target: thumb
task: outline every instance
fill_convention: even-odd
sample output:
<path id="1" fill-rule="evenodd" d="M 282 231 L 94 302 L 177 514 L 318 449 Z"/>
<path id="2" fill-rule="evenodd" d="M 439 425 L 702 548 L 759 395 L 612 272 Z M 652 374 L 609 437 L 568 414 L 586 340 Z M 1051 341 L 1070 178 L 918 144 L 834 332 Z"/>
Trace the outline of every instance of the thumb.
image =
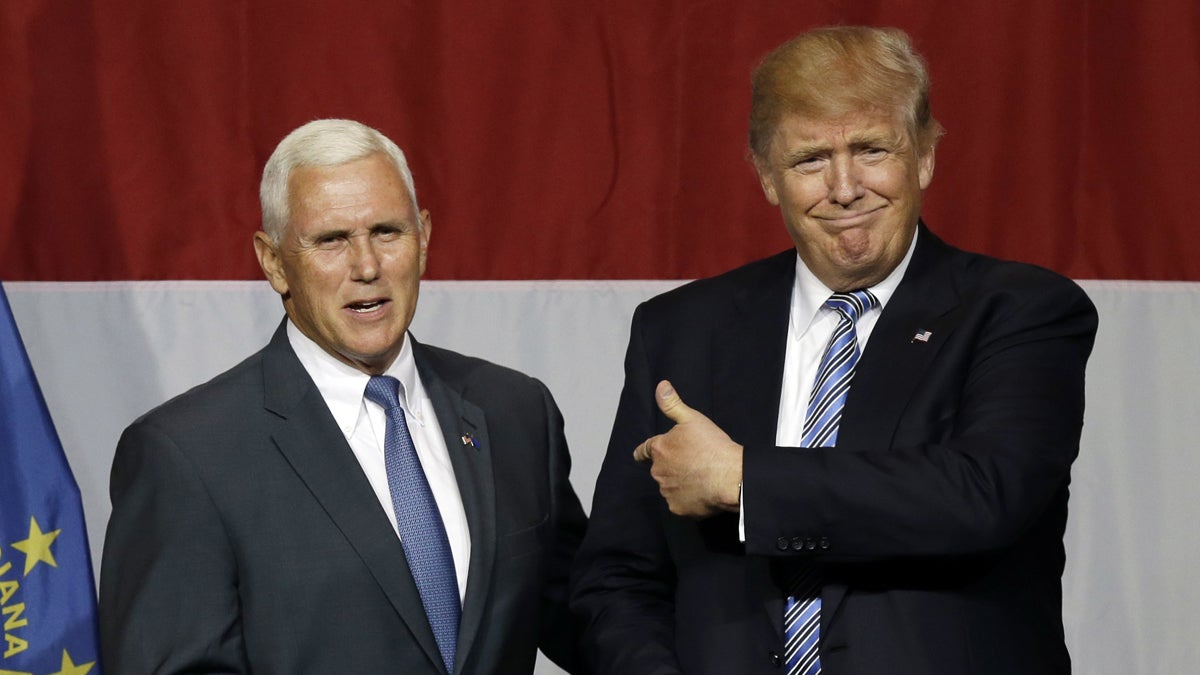
<path id="1" fill-rule="evenodd" d="M 659 408 L 669 419 L 678 424 L 688 421 L 697 413 L 685 404 L 679 396 L 669 381 L 663 380 L 656 386 L 656 399 Z"/>

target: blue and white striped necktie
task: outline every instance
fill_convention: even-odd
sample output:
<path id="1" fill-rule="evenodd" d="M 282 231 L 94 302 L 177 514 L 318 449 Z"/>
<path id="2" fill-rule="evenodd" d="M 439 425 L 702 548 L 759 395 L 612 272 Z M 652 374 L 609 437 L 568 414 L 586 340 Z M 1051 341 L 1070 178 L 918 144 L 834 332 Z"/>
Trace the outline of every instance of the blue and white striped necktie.
<path id="1" fill-rule="evenodd" d="M 839 320 L 820 363 L 817 376 L 810 394 L 801 443 L 803 447 L 832 447 L 836 445 L 841 416 L 860 353 L 855 324 L 869 309 L 880 306 L 878 300 L 866 289 L 844 293 L 835 293 L 824 303 L 824 307 L 838 311 Z M 821 580 L 817 570 L 811 565 L 801 565 L 789 583 L 789 596 L 786 601 L 784 618 L 786 663 L 788 675 L 815 675 L 821 672 L 819 653 L 821 598 Z"/>

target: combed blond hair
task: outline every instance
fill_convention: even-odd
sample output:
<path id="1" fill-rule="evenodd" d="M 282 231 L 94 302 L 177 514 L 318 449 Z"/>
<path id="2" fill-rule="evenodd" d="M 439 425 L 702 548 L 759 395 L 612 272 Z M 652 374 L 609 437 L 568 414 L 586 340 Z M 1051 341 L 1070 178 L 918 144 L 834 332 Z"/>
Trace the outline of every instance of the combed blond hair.
<path id="1" fill-rule="evenodd" d="M 798 115 L 820 120 L 834 119 L 849 113 L 894 110 L 903 116 L 912 139 L 922 151 L 930 150 L 944 130 L 932 116 L 929 98 L 930 80 L 924 61 L 913 49 L 908 36 L 900 29 L 856 26 L 818 28 L 800 35 L 779 46 L 764 58 L 752 74 L 752 98 L 749 131 L 750 152 L 757 162 L 766 160 L 776 126 L 784 115 Z"/>

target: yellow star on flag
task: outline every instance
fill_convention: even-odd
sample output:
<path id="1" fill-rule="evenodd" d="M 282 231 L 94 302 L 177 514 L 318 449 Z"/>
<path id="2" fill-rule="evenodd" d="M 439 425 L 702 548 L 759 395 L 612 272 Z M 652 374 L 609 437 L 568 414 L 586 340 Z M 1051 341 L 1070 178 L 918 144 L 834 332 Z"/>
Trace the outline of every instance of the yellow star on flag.
<path id="1" fill-rule="evenodd" d="M 59 671 L 50 675 L 87 675 L 91 670 L 96 662 L 90 662 L 78 665 L 74 664 L 65 648 L 63 651 L 61 667 Z"/>
<path id="2" fill-rule="evenodd" d="M 13 548 L 24 553 L 26 557 L 24 569 L 24 576 L 28 575 L 38 562 L 44 562 L 53 567 L 58 567 L 50 548 L 50 547 L 62 530 L 57 530 L 47 533 L 43 533 L 35 518 L 31 516 L 30 531 L 29 538 L 12 544 Z"/>

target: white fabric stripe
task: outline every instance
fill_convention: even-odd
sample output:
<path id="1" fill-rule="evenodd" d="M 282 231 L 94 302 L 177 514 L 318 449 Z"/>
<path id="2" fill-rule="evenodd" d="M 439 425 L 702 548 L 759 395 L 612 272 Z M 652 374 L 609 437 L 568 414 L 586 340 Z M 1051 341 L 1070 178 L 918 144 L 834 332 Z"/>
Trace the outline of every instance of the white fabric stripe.
<path id="1" fill-rule="evenodd" d="M 798 652 L 814 635 L 819 627 L 819 615 L 814 612 L 797 625 L 795 632 L 787 640 L 785 644 L 785 651 L 787 662 L 790 663 L 796 658 Z M 805 609 L 807 610 L 811 609 L 811 605 L 807 605 Z M 811 655 L 815 659 L 816 653 Z M 799 661 L 807 660 L 805 657 Z"/>
<path id="2" fill-rule="evenodd" d="M 1200 332 L 1200 282 L 1081 281 L 1100 309 L 1100 330 L 1087 375 L 1087 407 L 1081 452 L 1073 470 L 1064 585 L 1064 621 L 1076 672 L 1100 675 L 1191 672 L 1200 658 L 1200 586 L 1192 579 L 1200 553 L 1200 538 L 1185 536 L 1200 520 L 1200 493 L 1194 486 L 1200 463 L 1193 436 L 1200 413 L 1200 364 L 1190 343 Z M 106 482 L 118 434 L 135 416 L 230 366 L 265 343 L 282 315 L 277 298 L 265 282 L 193 281 L 121 283 L 7 282 L 4 286 L 83 496 L 94 562 L 97 566 L 109 509 Z M 587 506 L 615 413 L 630 318 L 636 303 L 680 284 L 678 281 L 608 281 L 424 282 L 414 329 L 417 339 L 473 354 L 521 369 L 546 381 L 562 408 L 574 461 L 573 481 Z M 543 661 L 539 675 L 561 672 Z"/>

